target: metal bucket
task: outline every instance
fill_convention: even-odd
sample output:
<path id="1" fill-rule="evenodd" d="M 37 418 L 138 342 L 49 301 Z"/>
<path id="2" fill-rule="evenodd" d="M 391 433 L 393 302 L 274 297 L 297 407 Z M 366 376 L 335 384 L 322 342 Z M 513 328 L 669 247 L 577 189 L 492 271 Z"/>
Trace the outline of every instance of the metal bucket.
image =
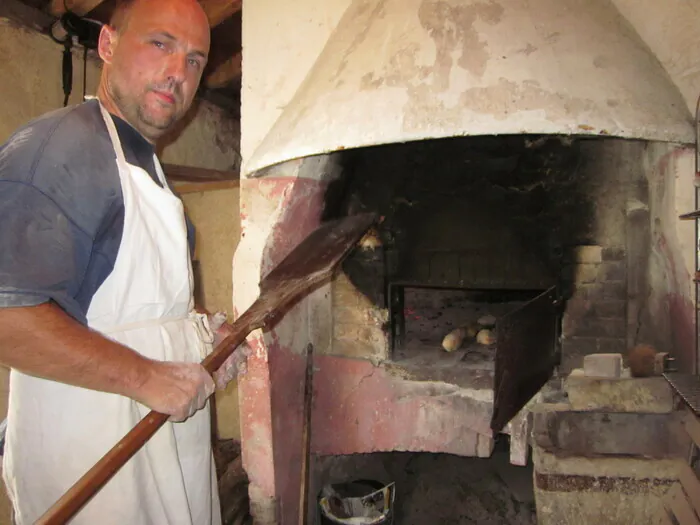
<path id="1" fill-rule="evenodd" d="M 319 494 L 318 503 L 319 523 L 323 525 L 393 525 L 393 510 L 395 494 L 395 486 L 393 482 L 387 485 L 373 480 L 357 480 L 352 482 L 326 485 Z"/>

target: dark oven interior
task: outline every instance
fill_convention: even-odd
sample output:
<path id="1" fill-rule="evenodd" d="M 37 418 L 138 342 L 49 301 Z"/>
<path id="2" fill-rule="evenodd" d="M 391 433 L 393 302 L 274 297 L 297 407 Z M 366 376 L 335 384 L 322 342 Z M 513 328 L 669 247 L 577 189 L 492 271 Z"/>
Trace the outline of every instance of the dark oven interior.
<path id="1" fill-rule="evenodd" d="M 376 228 L 343 264 L 343 277 L 360 296 L 360 300 L 335 285 L 333 353 L 355 357 L 374 357 L 406 367 L 429 368 L 436 372 L 435 380 L 445 380 L 445 374 L 490 377 L 496 398 L 514 394 L 500 391 L 505 382 L 523 395 L 536 393 L 566 353 L 562 340 L 576 353 L 579 349 L 624 347 L 626 339 L 626 251 L 629 245 L 624 223 L 625 206 L 634 187 L 631 183 L 633 167 L 618 161 L 627 155 L 623 141 L 556 136 L 511 135 L 449 138 L 363 148 L 339 153 L 337 175 L 326 192 L 324 220 L 366 211 L 376 212 L 382 217 Z M 449 349 L 446 337 L 457 334 L 463 339 Z M 594 302 L 606 308 L 590 309 Z"/>
<path id="2" fill-rule="evenodd" d="M 325 218 L 370 210 L 379 213 L 383 219 L 376 232 L 378 249 L 355 254 L 344 266 L 351 281 L 376 304 L 388 309 L 391 357 L 397 360 L 431 348 L 439 348 L 445 335 L 459 326 L 472 324 L 484 316 L 501 317 L 554 286 L 560 294 L 565 294 L 565 249 L 571 240 L 582 237 L 577 230 L 591 211 L 577 170 L 580 154 L 576 140 L 558 137 L 516 135 L 512 136 L 455 138 L 366 148 L 343 153 L 343 175 L 329 187 Z"/>

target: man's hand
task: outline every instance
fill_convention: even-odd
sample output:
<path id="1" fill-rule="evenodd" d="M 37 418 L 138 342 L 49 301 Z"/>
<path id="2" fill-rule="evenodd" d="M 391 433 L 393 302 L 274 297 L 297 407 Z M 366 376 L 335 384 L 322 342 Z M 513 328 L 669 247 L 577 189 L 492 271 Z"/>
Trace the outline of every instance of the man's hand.
<path id="1" fill-rule="evenodd" d="M 170 421 L 179 422 L 186 420 L 198 410 L 204 407 L 208 398 L 213 394 L 215 387 L 213 379 L 201 365 L 196 363 L 184 363 L 152 361 L 146 373 L 145 381 L 139 389 L 139 402 L 158 412 L 170 415 Z"/>
<path id="2" fill-rule="evenodd" d="M 239 375 L 247 373 L 247 359 L 251 354 L 251 348 L 244 342 L 232 353 L 214 374 L 214 378 L 217 389 L 224 389 L 228 383 Z M 214 349 L 227 337 L 233 333 L 233 327 L 226 321 L 227 315 L 223 312 L 218 312 L 209 316 L 210 329 L 214 332 Z"/>

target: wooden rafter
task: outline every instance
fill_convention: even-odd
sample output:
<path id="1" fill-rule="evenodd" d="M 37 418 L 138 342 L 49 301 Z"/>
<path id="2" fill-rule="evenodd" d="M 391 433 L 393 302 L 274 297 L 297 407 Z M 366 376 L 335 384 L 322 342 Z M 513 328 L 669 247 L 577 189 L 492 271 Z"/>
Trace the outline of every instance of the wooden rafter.
<path id="1" fill-rule="evenodd" d="M 50 26 L 53 20 L 49 15 L 37 9 L 31 7 L 17 0 L 0 0 L 0 18 L 5 18 L 22 25 L 39 31 L 43 31 Z"/>
<path id="2" fill-rule="evenodd" d="M 215 27 L 242 9 L 242 0 L 200 0 L 200 3 L 205 11 L 209 20 L 211 27 Z M 65 7 L 79 15 L 84 15 L 91 11 L 101 4 L 104 0 L 64 0 L 51 0 L 50 11 L 53 15 L 59 16 L 65 12 Z"/>
<path id="3" fill-rule="evenodd" d="M 175 192 L 181 195 L 191 193 L 196 193 L 214 191 L 236 188 L 240 185 L 240 180 L 233 180 L 229 181 L 207 182 L 197 183 L 199 182 L 179 182 L 172 185 Z"/>
<path id="4" fill-rule="evenodd" d="M 228 18 L 232 16 L 242 9 L 242 0 L 199 0 L 208 17 L 210 25 L 212 28 L 218 25 Z"/>
<path id="5" fill-rule="evenodd" d="M 215 68 L 211 72 L 207 74 L 204 80 L 205 87 L 212 89 L 223 87 L 231 82 L 241 75 L 242 69 L 242 56 L 240 52 L 238 52 Z"/>
<path id="6" fill-rule="evenodd" d="M 72 12 L 82 16 L 86 14 L 94 9 L 104 1 L 102 0 L 51 0 L 50 11 L 53 15 L 60 16 L 66 11 L 66 7 Z"/>
<path id="7" fill-rule="evenodd" d="M 228 171 L 173 164 L 164 164 L 163 169 L 167 178 L 172 181 L 191 182 L 206 183 L 211 182 L 234 181 L 239 179 L 239 173 L 236 171 Z"/>

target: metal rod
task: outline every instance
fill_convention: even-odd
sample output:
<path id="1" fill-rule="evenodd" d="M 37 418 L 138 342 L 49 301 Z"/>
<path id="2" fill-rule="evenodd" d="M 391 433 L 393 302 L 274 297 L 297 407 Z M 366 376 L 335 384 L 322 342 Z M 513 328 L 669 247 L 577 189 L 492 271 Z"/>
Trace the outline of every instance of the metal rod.
<path id="1" fill-rule="evenodd" d="M 694 184 L 695 188 L 694 203 L 695 211 L 700 205 L 700 197 L 699 199 L 700 188 L 697 183 L 700 183 L 700 95 L 696 101 L 695 124 L 695 145 L 696 149 L 695 156 L 695 179 Z M 694 306 L 695 312 L 695 354 L 692 366 L 692 373 L 698 375 L 700 356 L 700 345 L 698 328 L 700 319 L 698 308 L 700 296 L 699 293 L 700 282 L 694 281 L 695 297 L 695 302 Z M 695 265 L 696 276 L 700 271 L 700 250 L 699 239 L 700 231 L 697 218 L 694 225 Z"/>
<path id="2" fill-rule="evenodd" d="M 313 344 L 308 344 L 306 354 L 306 372 L 304 394 L 304 403 L 303 412 L 304 418 L 302 430 L 302 459 L 299 504 L 299 525 L 307 525 L 308 521 L 308 511 L 309 503 L 308 499 L 309 483 L 310 458 L 311 419 L 313 392 Z"/>

